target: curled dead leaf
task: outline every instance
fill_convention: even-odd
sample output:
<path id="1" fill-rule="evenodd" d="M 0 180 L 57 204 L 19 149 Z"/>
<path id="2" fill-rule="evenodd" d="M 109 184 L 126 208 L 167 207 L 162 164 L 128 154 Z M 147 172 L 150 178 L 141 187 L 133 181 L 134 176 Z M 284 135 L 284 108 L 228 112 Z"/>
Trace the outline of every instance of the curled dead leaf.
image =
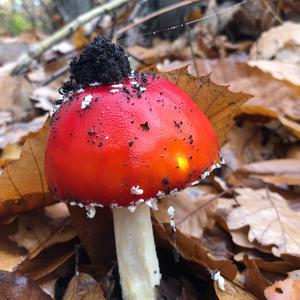
<path id="1" fill-rule="evenodd" d="M 14 163 L 6 165 L 0 177 L 0 217 L 10 216 L 16 214 L 36 208 L 48 205 L 54 202 L 53 198 L 49 195 L 46 179 L 44 173 L 44 152 L 47 138 L 48 126 L 47 122 L 46 125 L 36 134 L 30 134 L 23 147 L 20 159 Z"/>

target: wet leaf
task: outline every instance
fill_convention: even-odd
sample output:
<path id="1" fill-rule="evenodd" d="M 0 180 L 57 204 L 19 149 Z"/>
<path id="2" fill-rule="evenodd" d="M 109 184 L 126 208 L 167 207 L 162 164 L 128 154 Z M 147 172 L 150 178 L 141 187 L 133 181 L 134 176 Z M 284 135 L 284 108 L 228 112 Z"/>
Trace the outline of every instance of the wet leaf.
<path id="1" fill-rule="evenodd" d="M 211 122 L 217 134 L 220 145 L 223 145 L 227 140 L 227 135 L 234 123 L 234 117 L 240 113 L 241 107 L 245 102 L 251 98 L 251 96 L 242 92 L 236 93 L 230 91 L 228 87 L 215 84 L 211 79 L 210 75 L 202 76 L 198 78 L 189 74 L 187 67 L 183 67 L 169 72 L 159 72 L 155 67 L 152 67 L 142 70 L 146 72 L 153 71 L 159 76 L 167 78 L 185 91 L 196 103 L 203 112 L 204 112 Z"/>
<path id="2" fill-rule="evenodd" d="M 53 299 L 44 292 L 31 280 L 23 276 L 16 273 L 12 273 L 4 271 L 0 271 L 0 295 L 1 299 L 9 299 L 18 300 L 29 299 L 36 300 L 34 299 L 44 300 L 48 300 Z"/>
<path id="3" fill-rule="evenodd" d="M 300 238 L 298 233 L 298 229 L 300 225 L 300 213 L 293 210 L 289 207 L 287 202 L 282 196 L 277 193 L 272 192 L 266 189 L 254 190 L 247 188 L 240 188 L 235 190 L 238 194 L 236 201 L 240 206 L 233 209 L 227 217 L 227 225 L 230 230 L 234 230 L 249 226 L 248 238 L 250 242 L 256 241 L 264 246 L 272 246 L 272 252 L 275 256 L 279 256 L 284 253 L 297 256 L 300 256 Z"/>
<path id="4" fill-rule="evenodd" d="M 0 177 L 0 217 L 2 217 L 17 214 L 21 212 L 48 205 L 54 202 L 48 191 L 46 180 L 44 173 L 44 152 L 47 136 L 48 126 L 46 125 L 38 134 L 30 134 L 26 142 L 23 147 L 22 153 L 20 158 L 17 162 L 7 165 L 4 169 Z"/>
<path id="5" fill-rule="evenodd" d="M 102 289 L 100 285 L 93 277 L 88 274 L 84 273 L 79 273 L 74 276 L 69 283 L 65 293 L 63 297 L 63 300 L 74 300 L 72 299 L 81 300 L 105 300 L 104 294 Z"/>

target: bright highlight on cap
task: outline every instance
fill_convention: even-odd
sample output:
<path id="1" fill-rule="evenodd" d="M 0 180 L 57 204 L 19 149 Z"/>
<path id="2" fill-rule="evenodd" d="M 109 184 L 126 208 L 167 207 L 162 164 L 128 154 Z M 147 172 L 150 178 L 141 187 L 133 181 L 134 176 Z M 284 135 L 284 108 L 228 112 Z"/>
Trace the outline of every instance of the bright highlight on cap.
<path id="1" fill-rule="evenodd" d="M 177 156 L 177 161 L 179 169 L 184 170 L 185 170 L 189 167 L 189 163 L 186 157 L 182 156 Z"/>

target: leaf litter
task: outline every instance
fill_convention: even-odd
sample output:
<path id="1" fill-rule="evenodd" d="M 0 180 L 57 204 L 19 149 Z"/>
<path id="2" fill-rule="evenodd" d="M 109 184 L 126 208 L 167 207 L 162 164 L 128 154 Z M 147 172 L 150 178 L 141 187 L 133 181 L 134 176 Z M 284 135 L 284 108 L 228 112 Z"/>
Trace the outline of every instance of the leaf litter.
<path id="1" fill-rule="evenodd" d="M 160 212 L 153 211 L 153 220 L 163 275 L 160 292 L 167 299 L 197 299 L 206 295 L 208 299 L 299 299 L 298 279 L 287 275 L 300 268 L 299 250 L 297 230 L 299 219 L 299 135 L 299 81 L 297 75 L 299 67 L 299 45 L 296 33 L 299 29 L 298 23 L 284 22 L 279 26 L 265 25 L 275 16 L 261 4 L 247 3 L 230 12 L 225 22 L 196 22 L 189 35 L 185 31 L 172 41 L 147 35 L 149 46 L 142 43 L 127 47 L 128 52 L 134 57 L 137 68 L 143 68 L 148 64 L 160 64 L 147 69 L 168 78 L 187 91 L 212 122 L 218 136 L 227 165 L 197 186 L 160 201 Z M 47 125 L 37 133 L 30 133 L 39 129 L 56 99 L 55 92 L 64 80 L 69 53 L 89 42 L 83 26 L 76 34 L 85 38 L 66 38 L 67 51 L 49 51 L 39 60 L 37 69 L 30 69 L 26 77 L 10 77 L 9 72 L 13 67 L 11 62 L 5 62 L 0 71 L 0 86 L 11 86 L 0 96 L 0 169 L 0 232 L 0 266 L 6 279 L 12 278 L 15 270 L 37 283 L 54 298 L 63 299 L 120 299 L 113 235 L 112 218 L 109 210 L 96 208 L 96 218 L 87 220 L 84 211 L 77 207 L 69 207 L 71 218 L 64 208 L 57 208 L 47 188 L 43 164 Z M 250 40 L 229 39 L 223 32 L 236 33 L 239 29 L 232 27 L 233 22 L 241 22 L 241 28 L 256 37 Z M 167 210 L 170 202 L 175 209 L 176 239 L 170 228 Z M 253 7 L 257 10 L 265 24 L 259 29 L 250 22 L 256 18 Z M 41 293 L 40 288 L 25 280 L 24 294 L 28 288 Z M 6 289 L 11 293 L 19 290 L 12 280 Z M 137 37 L 129 30 L 128 34 L 133 41 Z M 206 6 L 206 17 L 212 11 Z M 124 19 L 117 26 L 124 27 Z M 257 33 L 264 33 L 256 41 Z M 217 7 L 215 11 L 222 11 L 223 7 Z M 110 28 L 100 26 L 102 31 Z M 199 20 L 199 11 L 194 12 Z M 269 26 L 270 30 L 259 31 Z M 174 248 L 177 252 L 173 259 Z"/>

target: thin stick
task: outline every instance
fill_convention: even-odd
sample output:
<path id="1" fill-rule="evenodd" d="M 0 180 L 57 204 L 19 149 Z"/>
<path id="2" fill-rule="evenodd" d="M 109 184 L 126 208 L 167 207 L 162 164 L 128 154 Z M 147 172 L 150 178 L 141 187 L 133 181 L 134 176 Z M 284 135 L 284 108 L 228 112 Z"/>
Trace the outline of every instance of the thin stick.
<path id="1" fill-rule="evenodd" d="M 113 39 L 113 42 L 116 42 L 118 38 L 118 36 L 135 27 L 149 20 L 161 15 L 185 6 L 192 4 L 196 2 L 199 2 L 199 0 L 186 0 L 175 4 L 165 7 L 154 12 L 142 18 L 139 18 L 134 21 L 121 29 L 117 31 Z"/>
<path id="2" fill-rule="evenodd" d="M 283 23 L 283 22 L 279 15 L 275 12 L 271 6 L 266 0 L 262 0 L 262 1 L 264 5 L 270 12 L 277 21 L 281 24 Z"/>
<path id="3" fill-rule="evenodd" d="M 40 84 L 41 86 L 45 86 L 47 85 L 61 76 L 68 72 L 69 68 L 69 65 L 66 65 L 64 66 L 58 70 L 53 73 L 52 75 L 42 82 Z"/>
<path id="4" fill-rule="evenodd" d="M 38 44 L 31 47 L 27 53 L 22 54 L 18 60 L 16 65 L 12 72 L 12 75 L 19 75 L 27 71 L 27 69 L 31 62 L 42 54 L 53 45 L 59 42 L 77 30 L 81 26 L 85 24 L 100 15 L 109 12 L 126 3 L 130 2 L 130 0 L 112 0 L 105 4 L 97 7 L 91 10 L 86 13 L 79 16 L 71 22 L 55 33 L 50 37 Z"/>

